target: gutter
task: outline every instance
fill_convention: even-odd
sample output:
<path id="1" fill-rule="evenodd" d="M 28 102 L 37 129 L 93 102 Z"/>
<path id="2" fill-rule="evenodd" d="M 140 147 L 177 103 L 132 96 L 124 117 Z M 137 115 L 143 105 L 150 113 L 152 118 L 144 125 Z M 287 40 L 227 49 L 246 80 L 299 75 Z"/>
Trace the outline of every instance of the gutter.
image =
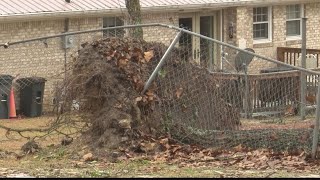
<path id="1" fill-rule="evenodd" d="M 0 21 L 3 22 L 22 21 L 34 20 L 53 19 L 75 18 L 84 17 L 95 17 L 103 15 L 120 15 L 122 10 L 118 9 L 105 9 L 103 10 L 97 10 L 81 11 L 83 10 L 75 11 L 66 12 L 68 11 L 45 12 L 37 13 L 20 14 L 8 15 L 4 16 L 0 16 Z"/>

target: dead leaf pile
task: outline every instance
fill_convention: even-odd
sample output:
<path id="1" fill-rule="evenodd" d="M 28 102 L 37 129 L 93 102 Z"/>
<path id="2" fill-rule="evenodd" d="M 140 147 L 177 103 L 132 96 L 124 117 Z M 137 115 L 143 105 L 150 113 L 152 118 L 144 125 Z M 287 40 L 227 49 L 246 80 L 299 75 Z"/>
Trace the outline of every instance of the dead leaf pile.
<path id="1" fill-rule="evenodd" d="M 252 169 L 257 170 L 281 170 L 310 171 L 317 166 L 315 163 L 308 162 L 307 154 L 301 150 L 300 154 L 290 154 L 286 152 L 280 153 L 276 153 L 271 150 L 267 149 L 251 150 L 246 148 L 241 145 L 234 147 L 231 151 L 211 148 L 205 148 L 194 145 L 186 145 L 180 144 L 167 137 L 166 138 L 152 139 L 148 141 L 146 139 L 137 146 L 136 147 L 140 151 L 130 151 L 130 149 L 121 149 L 126 154 L 117 160 L 130 160 L 145 159 L 160 163 L 168 163 L 177 164 L 182 167 L 198 167 L 205 166 L 234 167 L 240 170 L 248 170 Z"/>

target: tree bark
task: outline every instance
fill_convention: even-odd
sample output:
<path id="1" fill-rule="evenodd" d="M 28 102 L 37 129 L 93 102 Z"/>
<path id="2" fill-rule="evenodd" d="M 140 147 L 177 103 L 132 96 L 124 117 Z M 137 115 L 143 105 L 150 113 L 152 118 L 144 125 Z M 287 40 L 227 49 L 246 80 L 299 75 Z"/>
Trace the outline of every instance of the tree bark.
<path id="1" fill-rule="evenodd" d="M 129 23 L 133 25 L 141 24 L 141 13 L 140 0 L 125 0 L 127 11 L 128 9 L 129 17 Z M 143 31 L 141 27 L 137 28 L 133 28 L 129 30 L 129 36 L 135 38 L 139 39 L 143 39 Z"/>

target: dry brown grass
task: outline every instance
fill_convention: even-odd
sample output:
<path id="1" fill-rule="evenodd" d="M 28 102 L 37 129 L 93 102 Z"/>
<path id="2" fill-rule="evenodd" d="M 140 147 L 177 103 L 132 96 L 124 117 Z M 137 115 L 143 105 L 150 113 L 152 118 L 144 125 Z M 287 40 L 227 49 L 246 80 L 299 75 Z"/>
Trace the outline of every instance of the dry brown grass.
<path id="1" fill-rule="evenodd" d="M 300 117 L 296 116 L 292 117 L 289 117 L 281 119 L 273 118 L 261 120 L 254 119 L 250 120 L 244 120 L 246 119 L 241 120 L 242 126 L 241 125 L 241 130 L 263 129 L 304 129 L 313 128 L 312 126 L 314 123 L 314 118 L 308 118 L 305 120 L 304 121 L 300 120 Z"/>
<path id="2" fill-rule="evenodd" d="M 210 164 L 201 166 L 190 166 L 187 164 L 181 165 L 156 162 L 145 160 L 140 160 L 128 162 L 110 163 L 105 163 L 101 161 L 93 163 L 85 163 L 80 167 L 74 165 L 80 162 L 77 160 L 68 159 L 68 157 L 72 157 L 74 153 L 74 149 L 78 150 L 82 149 L 73 147 L 80 144 L 76 143 L 71 146 L 64 147 L 62 146 L 58 146 L 44 149 L 39 153 L 30 155 L 18 160 L 14 158 L 10 158 L 0 159 L 0 167 L 14 169 L 35 176 L 43 173 L 43 177 L 69 177 L 72 175 L 63 172 L 56 174 L 54 170 L 67 169 L 68 172 L 74 172 L 76 177 L 103 177 L 107 176 L 116 177 L 265 177 L 272 174 L 272 177 L 294 177 L 307 176 L 320 173 L 318 168 L 309 172 L 303 171 L 271 170 L 242 170 L 237 167 L 222 167 L 214 166 Z M 0 124 L 10 127 L 19 128 L 46 128 L 50 121 L 55 118 L 52 116 L 43 116 L 36 118 L 30 118 L 11 120 L 0 120 Z M 17 134 L 13 133 L 8 137 L 16 139 L 14 140 L 8 140 L 5 135 L 6 131 L 0 128 L 0 150 L 15 151 L 19 150 L 23 144 L 27 142 L 27 139 L 23 138 Z M 44 147 L 50 144 L 58 144 L 63 135 L 53 134 L 40 140 L 41 146 Z M 296 121 L 287 119 L 284 124 L 272 124 L 275 126 L 287 126 L 291 127 Z M 263 125 L 264 126 L 269 125 L 264 123 L 256 121 L 250 121 L 249 123 L 253 126 Z M 25 135 L 35 135 L 35 133 L 25 133 Z M 305 122 L 312 122 L 312 119 Z M 101 173 L 100 171 L 105 171 L 105 173 Z"/>
<path id="3" fill-rule="evenodd" d="M 54 116 L 43 116 L 39 117 L 32 118 L 14 119 L 2 119 L 0 120 L 0 124 L 4 126 L 17 129 L 32 128 L 47 128 L 52 120 L 56 119 L 55 118 Z M 7 137 L 6 135 L 7 131 L 3 129 L 0 128 L 0 149 L 6 150 L 9 151 L 15 151 L 20 149 L 22 145 L 29 141 L 25 138 L 21 137 L 18 133 L 12 132 L 11 131 Z M 40 139 L 41 146 L 42 145 L 46 145 L 58 142 L 61 137 L 61 135 L 54 134 L 44 138 Z M 25 136 L 28 137 L 40 136 L 45 134 L 43 133 L 30 132 L 21 133 Z"/>

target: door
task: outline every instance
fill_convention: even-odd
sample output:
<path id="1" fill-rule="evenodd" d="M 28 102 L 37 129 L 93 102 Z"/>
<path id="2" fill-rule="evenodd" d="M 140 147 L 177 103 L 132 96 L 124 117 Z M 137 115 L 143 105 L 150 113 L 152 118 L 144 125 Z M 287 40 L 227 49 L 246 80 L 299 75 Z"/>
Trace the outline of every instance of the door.
<path id="1" fill-rule="evenodd" d="M 179 44 L 185 46 L 188 50 L 192 51 L 192 60 L 197 63 L 212 69 L 215 62 L 215 56 L 214 52 L 215 46 L 213 42 L 208 40 L 187 34 L 184 34 L 181 39 Z M 211 38 L 215 38 L 216 32 L 215 20 L 216 18 L 215 13 L 206 14 L 198 13 L 193 13 L 182 16 L 179 20 L 180 27 L 181 27 Z"/>

